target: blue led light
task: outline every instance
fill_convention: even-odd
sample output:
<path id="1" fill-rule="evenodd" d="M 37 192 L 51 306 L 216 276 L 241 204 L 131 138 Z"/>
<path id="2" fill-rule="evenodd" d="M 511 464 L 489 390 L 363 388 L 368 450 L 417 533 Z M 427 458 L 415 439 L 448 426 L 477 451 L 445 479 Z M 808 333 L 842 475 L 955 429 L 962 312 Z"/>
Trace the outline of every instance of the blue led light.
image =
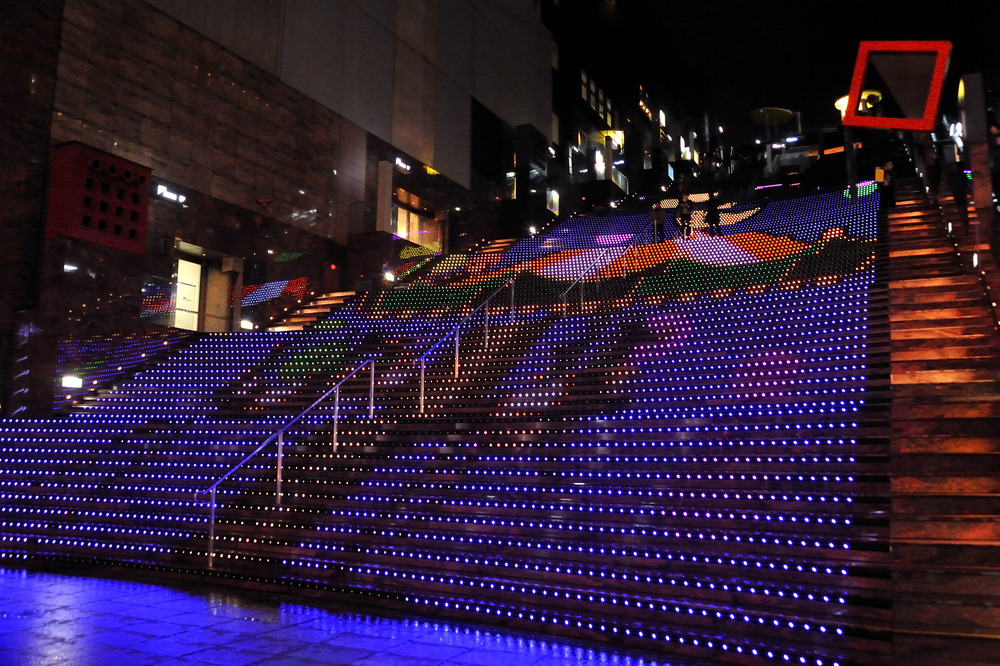
<path id="1" fill-rule="evenodd" d="M 344 395 L 339 445 L 329 442 L 333 406 L 323 406 L 289 433 L 282 504 L 274 504 L 275 452 L 265 453 L 219 488 L 220 511 L 214 544 L 217 570 L 234 575 L 277 576 L 312 590 L 330 588 L 380 603 L 494 621 L 508 618 L 533 631 L 572 626 L 657 649 L 675 643 L 705 655 L 727 652 L 818 664 L 840 663 L 854 627 L 865 625 L 850 597 L 872 594 L 858 576 L 870 551 L 859 534 L 879 533 L 880 492 L 870 472 L 869 414 L 873 372 L 872 294 L 879 290 L 872 261 L 876 197 L 862 196 L 854 209 L 840 193 L 731 209 L 722 237 L 655 243 L 645 235 L 649 215 L 632 213 L 576 218 L 497 253 L 472 253 L 443 262 L 403 289 L 352 300 L 307 331 L 210 334 L 175 349 L 165 361 L 141 371 L 87 408 L 58 419 L 0 423 L 0 559 L 27 558 L 45 550 L 141 563 L 202 562 L 206 555 L 206 506 L 192 496 L 220 476 L 366 352 L 379 360 L 377 419 L 368 420 L 361 391 Z M 515 315 L 494 328 L 492 347 L 470 326 L 460 352 L 466 376 L 452 377 L 450 348 L 430 360 L 427 415 L 416 416 L 417 357 L 460 320 L 493 285 L 516 269 L 528 273 Z M 564 312 L 554 296 L 595 259 L 609 296 Z M 856 251 L 863 260 L 845 270 L 830 265 L 834 245 Z"/>

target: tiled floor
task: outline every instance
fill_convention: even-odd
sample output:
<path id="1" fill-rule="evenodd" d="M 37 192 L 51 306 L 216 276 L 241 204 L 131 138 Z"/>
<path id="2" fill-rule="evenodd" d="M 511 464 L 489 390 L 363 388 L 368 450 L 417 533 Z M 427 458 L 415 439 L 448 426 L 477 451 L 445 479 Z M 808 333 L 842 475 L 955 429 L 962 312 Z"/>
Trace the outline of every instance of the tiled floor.
<path id="1" fill-rule="evenodd" d="M 378 666 L 412 665 L 657 666 L 681 663 L 564 642 L 538 639 L 526 635 L 422 619 L 390 619 L 241 596 L 221 591 L 189 590 L 131 582 L 0 568 L 0 665 L 141 666 L 150 664 L 191 665 L 311 665 L 352 664 Z"/>

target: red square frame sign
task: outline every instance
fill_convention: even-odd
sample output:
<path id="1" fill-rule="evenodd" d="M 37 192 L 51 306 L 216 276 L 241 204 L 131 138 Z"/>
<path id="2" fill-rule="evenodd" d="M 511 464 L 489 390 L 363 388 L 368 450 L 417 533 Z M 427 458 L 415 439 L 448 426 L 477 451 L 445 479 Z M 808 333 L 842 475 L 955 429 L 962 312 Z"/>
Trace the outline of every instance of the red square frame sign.
<path id="1" fill-rule="evenodd" d="M 842 124 L 851 126 L 920 131 L 930 131 L 934 128 L 951 51 L 951 43 L 947 41 L 863 41 L 860 45 L 853 73 L 851 85 Z M 905 67 L 908 54 L 923 60 L 930 54 L 934 59 L 929 81 L 913 81 L 911 77 L 906 83 L 927 87 L 914 91 L 906 91 L 911 95 L 915 93 L 921 99 L 925 98 L 919 117 L 901 117 L 868 115 L 858 112 L 865 80 L 870 68 L 874 67 L 873 59 L 890 57 Z M 889 93 L 894 91 L 887 81 L 890 86 Z"/>

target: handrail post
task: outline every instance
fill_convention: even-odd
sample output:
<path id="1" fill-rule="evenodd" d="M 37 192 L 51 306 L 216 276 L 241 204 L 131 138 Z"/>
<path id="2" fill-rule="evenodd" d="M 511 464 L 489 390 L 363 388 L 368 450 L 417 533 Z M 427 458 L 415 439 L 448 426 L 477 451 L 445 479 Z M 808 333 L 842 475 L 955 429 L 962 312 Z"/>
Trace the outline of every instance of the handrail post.
<path id="1" fill-rule="evenodd" d="M 283 432 L 278 434 L 277 443 L 276 479 L 276 492 L 275 501 L 276 505 L 280 505 L 282 498 L 282 472 L 283 450 Z"/>
<path id="2" fill-rule="evenodd" d="M 615 246 L 609 246 L 594 260 L 587 267 L 566 290 L 560 294 L 560 298 L 563 308 L 563 316 L 565 316 L 568 303 L 569 295 L 573 288 L 579 288 L 580 296 L 580 304 L 582 312 L 584 301 L 584 278 L 600 261 L 604 259 Z M 600 279 L 596 276 L 595 281 L 600 285 Z"/>
<path id="3" fill-rule="evenodd" d="M 369 418 L 373 418 L 374 414 L 374 396 L 375 374 L 375 363 L 371 362 L 370 384 L 369 389 Z"/>
<path id="4" fill-rule="evenodd" d="M 209 527 L 208 548 L 208 568 L 212 569 L 214 565 L 214 548 L 216 505 L 216 486 L 213 485 L 211 489 L 211 503 Z"/>
<path id="5" fill-rule="evenodd" d="M 460 364 L 460 336 L 462 326 L 473 318 L 481 309 L 485 309 L 485 323 L 484 344 L 488 346 L 489 342 L 489 307 L 494 297 L 498 296 L 506 287 L 511 289 L 511 300 L 510 321 L 514 322 L 514 285 L 517 277 L 510 279 L 491 293 L 488 298 L 459 321 L 454 327 L 441 337 L 421 356 L 417 359 L 420 363 L 420 380 L 419 413 L 423 414 L 425 410 L 425 392 L 426 360 L 428 355 L 440 346 L 445 344 L 449 337 L 454 333 L 454 367 L 453 374 L 455 379 L 459 378 Z"/>
<path id="6" fill-rule="evenodd" d="M 334 404 L 333 445 L 335 449 L 338 444 L 338 435 L 339 413 L 339 395 L 340 389 L 339 385 L 335 388 L 334 397 L 335 395 Z"/>
<path id="7" fill-rule="evenodd" d="M 369 394 L 369 416 L 374 417 L 374 376 L 375 372 L 374 361 L 370 359 L 356 367 L 338 383 L 324 393 L 310 405 L 264 441 L 252 452 L 213 483 L 207 490 L 196 492 L 194 497 L 196 502 L 201 494 L 211 493 L 211 509 L 209 523 L 208 567 L 212 568 L 214 560 L 214 528 L 216 513 L 217 487 L 271 443 L 276 441 L 278 449 L 276 464 L 276 480 L 275 503 L 280 506 L 283 496 L 282 486 L 283 480 L 283 455 L 284 433 L 329 397 L 331 393 L 335 393 L 333 440 L 336 449 L 338 438 L 339 414 L 339 397 L 341 385 L 361 371 L 367 363 L 371 363 Z"/>
<path id="8" fill-rule="evenodd" d="M 426 361 L 423 357 L 419 360 L 421 361 L 420 376 L 420 394 L 419 399 L 420 413 L 423 414 L 424 412 L 425 384 L 425 369 Z"/>
<path id="9" fill-rule="evenodd" d="M 489 321 L 490 317 L 489 310 L 489 301 L 488 299 L 484 308 L 484 348 L 489 348 Z"/>
<path id="10" fill-rule="evenodd" d="M 515 318 L 515 292 L 514 290 L 516 282 L 517 276 L 515 276 L 510 283 L 510 322 L 513 323 Z"/>

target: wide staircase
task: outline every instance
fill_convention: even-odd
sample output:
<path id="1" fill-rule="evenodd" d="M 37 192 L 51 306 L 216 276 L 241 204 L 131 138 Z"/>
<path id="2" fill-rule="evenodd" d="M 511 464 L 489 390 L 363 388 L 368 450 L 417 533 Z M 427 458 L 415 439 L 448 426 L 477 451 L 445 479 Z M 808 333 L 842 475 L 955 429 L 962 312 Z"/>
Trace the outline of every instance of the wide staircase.
<path id="1" fill-rule="evenodd" d="M 893 618 L 896 661 L 943 664 L 1000 662 L 1000 585 L 1000 426 L 1000 341 L 980 266 L 971 266 L 976 247 L 967 248 L 969 234 L 950 195 L 934 204 L 915 173 L 900 180 L 899 206 L 888 211 L 892 352 Z"/>
<path id="2" fill-rule="evenodd" d="M 914 338 L 921 298 L 900 296 L 901 275 L 886 254 L 919 250 L 886 237 L 873 188 L 866 184 L 855 201 L 844 191 L 722 208 L 723 235 L 652 241 L 648 211 L 570 219 L 543 235 L 441 261 L 405 285 L 354 297 L 300 330 L 206 335 L 87 406 L 62 417 L 0 423 L 0 564 L 129 567 L 150 576 L 203 580 L 607 643 L 708 662 L 813 664 L 890 663 L 940 645 L 931 612 L 957 597 L 940 571 L 942 544 L 911 533 L 944 500 L 925 484 L 945 436 L 933 441 L 944 406 L 907 391 L 903 375 L 955 370 Z M 984 586 L 987 549 L 971 549 L 951 564 Z M 938 511 L 951 524 L 985 524 L 990 496 L 982 491 L 982 511 Z M 990 454 L 987 434 L 970 432 L 951 448 Z M 985 619 L 975 647 L 982 656 L 992 647 Z M 987 355 L 991 343 L 986 336 L 965 348 Z M 910 422 L 898 417 L 907 398 L 916 406 Z M 983 592 L 964 609 L 990 607 Z"/>
<path id="3" fill-rule="evenodd" d="M 311 299 L 306 303 L 302 304 L 279 322 L 268 326 L 267 330 L 272 332 L 291 331 L 301 331 L 330 315 L 356 294 L 352 291 L 344 291 L 321 294 Z"/>

